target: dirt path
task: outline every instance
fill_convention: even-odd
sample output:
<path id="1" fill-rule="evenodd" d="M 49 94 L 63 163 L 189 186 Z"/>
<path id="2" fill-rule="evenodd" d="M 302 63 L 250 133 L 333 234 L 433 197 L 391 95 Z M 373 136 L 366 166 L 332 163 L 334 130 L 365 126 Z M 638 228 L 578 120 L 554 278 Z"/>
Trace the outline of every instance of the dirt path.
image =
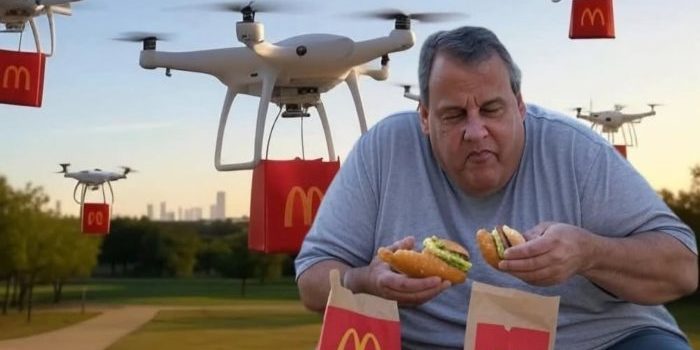
<path id="1" fill-rule="evenodd" d="M 28 337 L 0 341 L 0 350 L 101 350 L 105 349 L 122 337 L 137 329 L 154 317 L 161 307 L 147 306 L 125 306 L 117 308 L 103 310 L 102 314 L 86 321 L 57 330 Z"/>
<path id="2" fill-rule="evenodd" d="M 83 322 L 53 331 L 22 338 L 0 341 L 0 350 L 104 350 L 121 338 L 134 331 L 152 319 L 161 310 L 213 309 L 218 310 L 243 310 L 252 309 L 296 310 L 304 308 L 299 302 L 292 304 L 248 305 L 198 306 L 172 306 L 164 305 L 152 306 L 128 305 L 113 307 L 104 306 L 100 307 L 91 306 L 90 311 L 100 311 L 100 315 Z"/>

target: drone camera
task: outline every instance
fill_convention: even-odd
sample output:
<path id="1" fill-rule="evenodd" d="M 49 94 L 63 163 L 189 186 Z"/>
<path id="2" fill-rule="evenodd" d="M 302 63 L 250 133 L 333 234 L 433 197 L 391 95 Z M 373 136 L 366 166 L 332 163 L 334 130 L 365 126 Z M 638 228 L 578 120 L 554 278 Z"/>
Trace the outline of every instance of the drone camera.
<path id="1" fill-rule="evenodd" d="M 307 108 L 303 108 L 298 104 L 286 104 L 285 106 L 285 110 L 282 114 L 283 119 L 284 118 L 293 118 L 308 117 L 311 115 L 307 112 Z"/>

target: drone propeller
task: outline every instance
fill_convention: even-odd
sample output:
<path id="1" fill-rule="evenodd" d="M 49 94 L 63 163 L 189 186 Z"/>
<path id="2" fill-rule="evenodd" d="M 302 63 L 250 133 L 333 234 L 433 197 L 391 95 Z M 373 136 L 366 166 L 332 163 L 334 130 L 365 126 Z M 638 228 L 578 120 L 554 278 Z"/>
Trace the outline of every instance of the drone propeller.
<path id="1" fill-rule="evenodd" d="M 168 41 L 172 39 L 172 35 L 163 33 L 143 32 L 127 32 L 119 36 L 112 39 L 117 41 L 136 42 L 143 42 L 143 50 L 155 50 L 157 41 Z"/>
<path id="2" fill-rule="evenodd" d="M 416 86 L 417 85 L 413 84 L 401 83 L 397 82 L 392 84 L 399 87 L 401 87 L 404 89 L 404 93 L 409 93 L 412 88 Z"/>
<path id="3" fill-rule="evenodd" d="M 647 105 L 651 108 L 652 112 L 656 106 L 663 106 L 663 104 L 657 103 L 650 103 Z"/>
<path id="4" fill-rule="evenodd" d="M 119 166 L 124 170 L 123 175 L 125 176 L 130 173 L 134 173 L 139 171 L 136 170 L 131 168 L 132 167 L 124 166 Z"/>
<path id="5" fill-rule="evenodd" d="M 60 163 L 59 165 L 61 166 L 62 170 L 55 173 L 67 173 L 68 169 L 68 166 L 70 166 L 70 163 Z"/>
<path id="6" fill-rule="evenodd" d="M 171 40 L 172 35 L 163 33 L 145 32 L 127 32 L 122 34 L 118 37 L 112 39 L 119 41 L 136 42 L 141 42 L 146 40 L 151 39 L 159 41 L 166 41 Z"/>
<path id="7" fill-rule="evenodd" d="M 209 10 L 223 12 L 237 12 L 243 14 L 243 22 L 254 22 L 256 13 L 260 12 L 271 13 L 284 13 L 301 12 L 303 9 L 296 3 L 293 7 L 286 3 L 266 2 L 262 3 L 254 1 L 249 1 L 245 2 L 223 2 L 210 4 L 206 6 Z"/>
<path id="8" fill-rule="evenodd" d="M 570 110 L 577 112 L 576 113 L 576 117 L 579 118 L 580 118 L 581 113 L 582 109 L 582 107 L 575 107 Z"/>
<path id="9" fill-rule="evenodd" d="M 450 21 L 456 20 L 468 17 L 467 14 L 455 12 L 435 12 L 413 13 L 407 13 L 403 11 L 395 9 L 386 9 L 382 10 L 357 13 L 354 17 L 361 18 L 369 18 L 391 20 L 391 19 L 395 20 L 395 29 L 410 29 L 410 21 L 413 20 L 426 23 L 432 23 Z"/>

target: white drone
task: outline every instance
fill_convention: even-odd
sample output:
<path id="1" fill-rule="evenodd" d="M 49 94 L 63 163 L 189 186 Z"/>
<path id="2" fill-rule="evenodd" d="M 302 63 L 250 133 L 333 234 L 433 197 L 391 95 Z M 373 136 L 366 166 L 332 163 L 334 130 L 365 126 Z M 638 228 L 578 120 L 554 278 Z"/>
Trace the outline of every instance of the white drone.
<path id="1" fill-rule="evenodd" d="M 404 88 L 402 89 L 404 90 L 403 97 L 413 101 L 420 102 L 420 95 L 411 92 L 412 85 L 408 84 L 402 84 L 404 85 L 399 85 Z"/>
<path id="2" fill-rule="evenodd" d="M 95 190 L 102 189 L 103 198 L 106 203 L 106 196 L 104 188 L 104 184 L 106 183 L 110 189 L 111 201 L 113 204 L 114 198 L 111 182 L 126 178 L 128 173 L 135 171 L 129 167 L 122 167 L 123 172 L 119 173 L 115 172 L 104 171 L 100 169 L 86 170 L 75 172 L 68 172 L 69 163 L 61 163 L 60 165 L 62 169 L 58 173 L 64 174 L 64 177 L 73 178 L 77 180 L 77 181 L 73 194 L 73 198 L 76 203 L 80 204 L 84 203 L 84 201 L 87 189 Z M 76 196 L 77 190 L 82 185 L 80 202 Z"/>
<path id="3" fill-rule="evenodd" d="M 215 151 L 215 168 L 220 171 L 231 171 L 253 169 L 261 159 L 263 135 L 268 108 L 271 102 L 279 105 L 283 118 L 309 117 L 308 108 L 315 107 L 319 114 L 327 144 L 329 159 L 336 158 L 329 126 L 321 95 L 342 82 L 347 84 L 352 95 L 359 121 L 361 132 L 366 132 L 367 126 L 359 90 L 358 75 L 366 75 L 376 80 L 385 80 L 388 76 L 389 53 L 406 50 L 414 45 L 415 37 L 410 28 L 412 19 L 427 22 L 460 16 L 454 13 L 446 14 L 430 13 L 406 14 L 399 11 L 389 10 L 378 13 L 366 13 L 361 16 L 395 20 L 395 27 L 387 36 L 356 42 L 346 37 L 328 34 L 304 34 L 274 43 L 265 40 L 263 24 L 255 21 L 255 13 L 272 9 L 251 2 L 245 5 L 235 4 L 221 4 L 218 8 L 242 13 L 243 20 L 236 23 L 237 40 L 246 46 L 220 49 L 186 52 L 170 52 L 156 51 L 157 36 L 139 33 L 132 33 L 117 40 L 143 41 L 143 50 L 140 55 L 140 65 L 145 69 L 165 68 L 168 77 L 172 69 L 209 74 L 215 77 L 228 87 L 220 118 Z M 239 93 L 260 98 L 257 117 L 253 156 L 252 161 L 228 164 L 221 163 L 222 140 L 232 102 Z M 381 65 L 377 68 L 367 67 L 367 63 L 381 57 Z"/>
<path id="4" fill-rule="evenodd" d="M 50 29 L 51 43 L 51 51 L 45 56 L 52 56 L 55 48 L 55 30 L 53 18 L 53 13 L 68 16 L 72 15 L 71 2 L 81 1 L 79 0 L 0 0 L 0 23 L 5 24 L 5 29 L 0 32 L 9 33 L 23 33 L 26 23 L 29 22 L 38 52 L 43 52 L 40 41 L 40 37 L 34 17 L 45 15 L 47 16 Z"/>
<path id="5" fill-rule="evenodd" d="M 573 110 L 577 111 L 576 117 L 591 122 L 591 128 L 599 130 L 607 136 L 608 141 L 615 144 L 615 134 L 621 131 L 625 145 L 630 146 L 637 146 L 637 137 L 634 125 L 639 123 L 642 118 L 655 115 L 656 114 L 655 107 L 660 104 L 648 104 L 650 111 L 642 113 L 637 113 L 627 114 L 622 112 L 624 105 L 615 104 L 613 110 L 594 112 L 591 108 L 589 114 L 581 114 L 582 107 L 577 107 Z"/>

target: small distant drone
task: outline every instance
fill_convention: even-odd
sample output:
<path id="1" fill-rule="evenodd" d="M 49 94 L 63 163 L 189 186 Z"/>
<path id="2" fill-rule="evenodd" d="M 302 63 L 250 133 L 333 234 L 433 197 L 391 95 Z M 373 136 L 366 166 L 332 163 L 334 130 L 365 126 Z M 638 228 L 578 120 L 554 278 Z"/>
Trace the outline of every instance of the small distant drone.
<path id="1" fill-rule="evenodd" d="M 650 111 L 642 113 L 630 113 L 632 114 L 623 113 L 622 110 L 625 106 L 616 104 L 613 110 L 601 111 L 595 112 L 591 109 L 588 114 L 581 114 L 582 108 L 578 107 L 573 109 L 577 112 L 576 117 L 591 122 L 591 129 L 597 129 L 606 135 L 609 141 L 614 144 L 615 142 L 615 134 L 621 131 L 625 145 L 630 146 L 637 146 L 637 137 L 634 125 L 639 123 L 642 118 L 650 116 L 656 115 L 655 107 L 661 104 L 649 103 Z"/>
<path id="2" fill-rule="evenodd" d="M 61 163 L 60 165 L 62 169 L 58 173 L 64 174 L 64 177 L 73 178 L 78 180 L 74 189 L 73 196 L 74 201 L 79 204 L 83 205 L 87 189 L 94 190 L 102 189 L 103 197 L 106 203 L 106 196 L 104 188 L 104 184 L 106 183 L 110 190 L 112 204 L 114 200 L 113 190 L 111 184 L 112 181 L 116 181 L 120 179 L 125 179 L 128 173 L 135 171 L 129 167 L 122 167 L 123 171 L 121 173 L 99 170 L 101 169 L 85 170 L 74 172 L 68 172 L 69 163 Z M 76 196 L 77 191 L 80 186 L 82 185 L 80 201 Z"/>
<path id="3" fill-rule="evenodd" d="M 36 47 L 38 52 L 43 52 L 40 40 L 40 36 L 34 18 L 43 15 L 47 16 L 50 29 L 51 43 L 51 51 L 45 56 L 52 56 L 55 48 L 55 30 L 53 18 L 53 13 L 68 16 L 72 14 L 71 3 L 81 0 L 0 0 L 0 23 L 5 24 L 5 30 L 0 31 L 6 33 L 23 33 L 27 22 L 30 24 L 35 42 Z"/>
<path id="4" fill-rule="evenodd" d="M 403 96 L 408 99 L 418 102 L 420 102 L 420 96 L 417 94 L 411 92 L 411 87 L 412 89 L 413 85 L 407 84 L 402 84 L 401 87 L 403 87 L 404 91 Z"/>
<path id="5" fill-rule="evenodd" d="M 236 23 L 237 40 L 246 46 L 189 52 L 165 52 L 156 50 L 157 35 L 141 33 L 131 33 L 117 40 L 144 42 L 140 56 L 140 66 L 147 69 L 165 68 L 166 75 L 170 77 L 171 69 L 203 73 L 215 76 L 228 88 L 220 117 L 215 153 L 215 168 L 220 171 L 231 171 L 252 169 L 260 162 L 265 121 L 270 103 L 276 103 L 280 108 L 282 117 L 295 118 L 309 116 L 308 109 L 313 106 L 318 111 L 324 132 L 330 160 L 336 158 L 329 126 L 321 95 L 344 81 L 348 86 L 354 102 L 362 133 L 366 132 L 367 127 L 358 84 L 358 76 L 366 75 L 376 80 L 385 80 L 388 76 L 389 53 L 406 50 L 414 45 L 415 37 L 411 27 L 411 20 L 434 22 L 462 15 L 455 13 L 420 13 L 408 14 L 394 10 L 363 14 L 360 16 L 395 20 L 394 29 L 386 36 L 357 42 L 344 36 L 325 34 L 304 34 L 274 43 L 265 40 L 263 24 L 255 21 L 256 12 L 272 10 L 271 5 L 258 5 L 251 2 L 245 5 L 237 4 L 223 4 L 216 7 L 222 10 L 240 12 L 243 20 Z M 222 139 L 232 103 L 238 93 L 260 98 L 258 108 L 253 155 L 252 161 L 224 165 L 221 160 Z M 380 68 L 367 67 L 368 62 L 380 58 Z"/>

